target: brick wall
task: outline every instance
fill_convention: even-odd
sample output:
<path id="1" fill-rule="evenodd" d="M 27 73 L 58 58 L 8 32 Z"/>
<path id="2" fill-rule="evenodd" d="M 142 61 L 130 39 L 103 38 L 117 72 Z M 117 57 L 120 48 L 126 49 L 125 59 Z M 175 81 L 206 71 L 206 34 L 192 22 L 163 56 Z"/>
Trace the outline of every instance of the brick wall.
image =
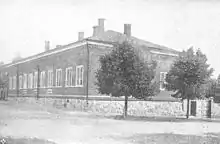
<path id="1" fill-rule="evenodd" d="M 43 57 L 39 59 L 24 63 L 18 65 L 19 67 L 19 74 L 28 73 L 36 71 L 37 65 L 39 65 L 39 69 L 46 72 L 46 80 L 47 78 L 47 70 L 53 69 L 53 81 L 55 85 L 55 81 L 56 83 L 55 76 L 55 70 L 61 68 L 63 72 L 62 73 L 62 87 L 58 88 L 57 87 L 49 88 L 40 88 L 40 95 L 45 96 L 43 95 L 48 95 L 47 90 L 51 88 L 52 92 L 51 96 L 58 95 L 86 95 L 87 69 L 87 49 L 86 45 L 79 47 L 55 54 L 49 56 Z M 95 73 L 100 66 L 99 61 L 100 56 L 110 52 L 111 48 L 106 47 L 102 46 L 93 45 L 89 45 L 90 52 L 89 77 L 89 95 L 98 95 L 97 87 L 95 85 L 96 80 Z M 64 87 L 65 81 L 64 83 L 65 77 L 65 68 L 72 66 L 74 69 L 76 65 L 84 65 L 84 80 L 83 78 L 84 87 Z M 173 61 L 174 57 L 158 55 L 154 55 L 154 56 L 150 54 L 149 49 L 145 48 L 140 48 L 142 54 L 143 53 L 147 60 L 150 59 L 154 59 L 158 61 L 158 64 L 156 72 L 156 79 L 159 83 L 160 72 L 168 72 Z M 36 96 L 36 89 L 21 89 L 20 92 L 21 95 Z M 9 72 L 10 76 L 15 76 L 17 71 L 17 66 L 11 66 L 11 67 L 3 69 L 2 72 L 6 71 Z M 9 94 L 16 95 L 17 89 L 11 91 L 10 89 Z M 75 72 L 75 69 L 72 70 Z"/>
<path id="2" fill-rule="evenodd" d="M 39 65 L 40 72 L 41 71 L 45 71 L 46 73 L 46 86 L 47 84 L 47 71 L 49 70 L 53 70 L 53 81 L 54 87 L 52 88 L 40 88 L 40 94 L 44 95 L 47 94 L 47 89 L 52 89 L 52 94 L 59 95 L 67 95 L 65 94 L 74 95 L 85 95 L 85 86 L 83 87 L 76 87 L 66 88 L 65 85 L 65 72 L 67 67 L 73 67 L 74 75 L 73 77 L 75 78 L 75 69 L 77 65 L 83 65 L 84 67 L 84 80 L 83 82 L 85 85 L 86 81 L 86 74 L 87 70 L 86 57 L 87 55 L 86 50 L 86 46 L 81 46 L 76 48 L 72 49 L 59 53 L 44 57 L 39 59 L 24 63 L 18 65 L 19 69 L 19 75 L 24 74 L 24 73 L 28 74 L 31 72 L 37 71 L 37 65 Z M 56 79 L 55 78 L 56 69 L 62 69 L 62 87 L 59 88 L 55 86 Z M 13 66 L 5 69 L 3 70 L 9 72 L 10 76 L 15 76 L 17 71 L 17 67 Z M 26 94 L 23 95 L 33 96 L 36 95 L 36 89 L 32 88 L 34 89 L 26 89 Z M 9 90 L 10 95 L 11 94 L 16 94 L 16 90 Z M 20 90 L 21 95 L 24 90 L 25 89 L 20 89 Z"/>

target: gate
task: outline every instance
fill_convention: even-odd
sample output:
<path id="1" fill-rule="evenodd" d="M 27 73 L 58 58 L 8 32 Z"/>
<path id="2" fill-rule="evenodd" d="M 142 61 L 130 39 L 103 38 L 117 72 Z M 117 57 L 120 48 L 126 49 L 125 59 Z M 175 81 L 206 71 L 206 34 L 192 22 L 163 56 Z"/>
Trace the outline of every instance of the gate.
<path id="1" fill-rule="evenodd" d="M 190 115 L 195 116 L 196 116 L 196 101 L 191 101 L 190 114 Z"/>
<path id="2" fill-rule="evenodd" d="M 207 104 L 207 118 L 211 118 L 211 108 L 212 100 L 209 100 Z"/>

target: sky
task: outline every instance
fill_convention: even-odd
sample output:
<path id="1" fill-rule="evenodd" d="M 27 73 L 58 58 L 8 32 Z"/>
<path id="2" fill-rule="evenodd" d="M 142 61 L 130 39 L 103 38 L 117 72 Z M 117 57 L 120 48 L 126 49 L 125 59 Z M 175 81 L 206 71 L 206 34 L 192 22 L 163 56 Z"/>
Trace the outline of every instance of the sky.
<path id="1" fill-rule="evenodd" d="M 213 0 L 206 1 L 204 0 L 142 0 L 0 0 L 0 61 L 4 61 L 4 63 L 9 63 L 15 56 L 19 54 L 23 57 L 30 56 L 44 51 L 44 41 L 49 39 L 52 49 L 57 45 L 64 45 L 76 41 L 78 37 L 78 32 L 83 31 L 86 37 L 92 36 L 92 27 L 98 23 L 98 18 L 105 18 L 105 29 L 123 32 L 123 27 L 125 23 L 131 24 L 132 35 L 141 39 L 182 51 L 192 46 L 196 49 L 199 48 L 207 55 L 208 61 L 211 67 L 215 69 L 214 76 L 216 77 L 220 72 L 220 48 L 220 2 Z"/>

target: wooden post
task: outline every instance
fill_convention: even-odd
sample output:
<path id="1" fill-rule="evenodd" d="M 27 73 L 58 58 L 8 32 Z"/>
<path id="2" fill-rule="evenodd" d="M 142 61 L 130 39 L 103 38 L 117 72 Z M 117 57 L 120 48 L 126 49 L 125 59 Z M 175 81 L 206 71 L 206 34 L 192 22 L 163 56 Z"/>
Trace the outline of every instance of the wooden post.
<path id="1" fill-rule="evenodd" d="M 89 69 L 90 57 L 89 59 L 90 55 L 88 41 L 86 38 L 87 46 L 87 77 L 86 90 L 86 101 L 87 109 L 89 104 L 88 103 L 88 97 L 89 93 L 88 95 L 89 91 Z"/>

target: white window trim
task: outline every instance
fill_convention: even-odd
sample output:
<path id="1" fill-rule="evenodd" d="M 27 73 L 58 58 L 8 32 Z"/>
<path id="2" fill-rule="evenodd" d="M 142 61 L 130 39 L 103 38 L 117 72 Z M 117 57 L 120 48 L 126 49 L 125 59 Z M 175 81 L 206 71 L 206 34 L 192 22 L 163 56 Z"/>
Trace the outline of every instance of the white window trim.
<path id="1" fill-rule="evenodd" d="M 34 78 L 33 82 L 34 80 L 33 88 L 36 89 L 38 84 L 37 85 L 38 79 L 38 72 L 36 70 L 34 73 L 33 80 Z"/>
<path id="2" fill-rule="evenodd" d="M 162 91 L 166 91 L 164 90 L 166 89 L 161 87 L 162 86 L 161 82 L 162 83 L 161 77 L 163 73 L 165 76 L 164 81 L 166 78 L 167 72 L 160 72 L 160 78 L 159 76 L 160 84 L 160 90 Z M 163 82 L 166 83 L 166 81 Z"/>
<path id="3" fill-rule="evenodd" d="M 13 86 L 13 77 L 9 77 L 9 89 L 12 90 Z"/>
<path id="4" fill-rule="evenodd" d="M 73 82 L 73 67 L 68 67 L 67 69 L 66 67 L 66 71 L 65 75 L 66 73 L 65 78 L 65 87 L 76 87 L 72 84 L 75 84 Z M 68 78 L 68 71 L 71 70 L 72 74 L 71 72 L 71 77 L 69 81 L 70 81 L 70 84 L 68 85 L 67 86 Z M 71 84 L 71 80 L 72 82 Z"/>
<path id="5" fill-rule="evenodd" d="M 83 80 L 84 76 L 83 78 L 84 70 L 84 66 L 83 65 L 80 65 L 76 66 L 76 76 L 75 83 L 75 87 L 83 87 Z M 83 69 L 82 74 L 82 85 L 78 85 L 77 80 L 78 82 L 78 69 L 79 69 L 82 68 Z"/>
<path id="6" fill-rule="evenodd" d="M 23 89 L 23 79 L 23 75 L 19 75 L 19 89 Z M 20 82 L 21 80 L 22 82 Z"/>
<path id="7" fill-rule="evenodd" d="M 23 74 L 23 82 L 22 80 L 23 89 L 28 89 L 27 88 L 28 88 L 27 83 L 28 77 L 27 79 L 27 74 Z M 24 87 L 25 82 L 26 82 L 26 88 Z M 26 80 L 25 81 L 25 76 L 26 76 Z"/>
<path id="8" fill-rule="evenodd" d="M 63 82 L 62 73 L 62 69 L 56 69 L 56 80 L 55 87 L 59 88 L 62 87 L 62 83 L 63 85 L 62 80 Z M 60 86 L 56 85 L 58 84 L 58 78 L 57 74 L 60 70 L 61 74 L 61 83 L 60 81 L 61 85 Z"/>
<path id="9" fill-rule="evenodd" d="M 33 73 L 29 73 L 28 76 L 28 89 L 33 89 L 33 76 L 34 78 Z"/>
<path id="10" fill-rule="evenodd" d="M 13 89 L 16 89 L 17 85 L 16 75 L 15 77 L 14 75 L 12 79 L 13 81 Z"/>
<path id="11" fill-rule="evenodd" d="M 53 75 L 53 70 L 48 70 L 47 73 L 47 88 L 51 88 L 55 85 L 52 84 L 54 84 L 53 79 L 54 78 Z M 51 73 L 51 82 L 50 84 L 49 73 Z"/>
<path id="12" fill-rule="evenodd" d="M 46 80 L 46 72 L 45 71 L 41 71 L 40 78 L 40 88 L 46 88 L 46 81 L 45 83 Z M 42 83 L 42 79 L 44 82 L 44 83 Z M 44 84 L 44 86 L 41 85 Z"/>

